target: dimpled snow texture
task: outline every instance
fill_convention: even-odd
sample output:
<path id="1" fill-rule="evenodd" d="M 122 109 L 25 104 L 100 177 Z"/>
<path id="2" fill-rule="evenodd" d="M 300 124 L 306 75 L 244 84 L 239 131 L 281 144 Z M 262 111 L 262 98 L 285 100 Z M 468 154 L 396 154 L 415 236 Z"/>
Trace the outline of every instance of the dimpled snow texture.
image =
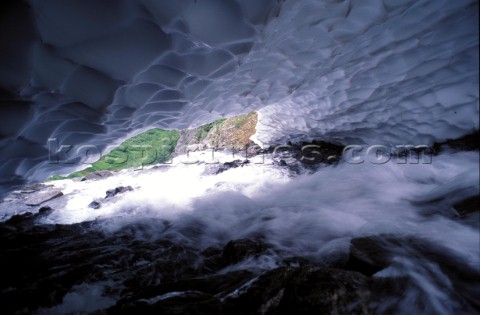
<path id="1" fill-rule="evenodd" d="M 464 135 L 478 129 L 478 2 L 473 0 L 382 0 L 343 1 L 323 0 L 138 0 L 29 0 L 28 3 L 10 0 L 1 14 L 0 27 L 0 118 L 0 191 L 33 181 L 44 179 L 60 168 L 79 167 L 71 164 L 53 165 L 49 162 L 53 138 L 55 151 L 60 145 L 95 145 L 101 152 L 127 138 L 150 128 L 180 129 L 197 126 L 227 116 L 259 110 L 259 120 L 253 140 L 262 145 L 270 145 L 292 139 L 320 138 L 345 144 L 361 143 L 427 144 Z M 81 158 L 71 154 L 72 163 Z"/>

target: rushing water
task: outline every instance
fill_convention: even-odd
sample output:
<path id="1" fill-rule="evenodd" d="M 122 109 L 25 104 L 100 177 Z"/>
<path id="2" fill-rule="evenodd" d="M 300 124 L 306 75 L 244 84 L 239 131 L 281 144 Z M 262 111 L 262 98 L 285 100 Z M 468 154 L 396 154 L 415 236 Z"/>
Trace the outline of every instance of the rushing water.
<path id="1" fill-rule="evenodd" d="M 66 180 L 54 183 L 64 191 L 66 201 L 63 207 L 36 222 L 41 225 L 72 224 L 96 220 L 95 229 L 108 238 L 129 227 L 132 237 L 149 242 L 165 240 L 200 251 L 210 248 L 221 248 L 231 240 L 246 239 L 260 239 L 271 248 L 267 251 L 226 267 L 220 273 L 242 270 L 258 271 L 274 269 L 290 257 L 301 257 L 322 266 L 347 260 L 351 239 L 374 235 L 391 239 L 385 245 L 394 258 L 389 266 L 373 274 L 373 278 L 407 277 L 411 284 L 408 291 L 371 304 L 377 311 L 402 313 L 420 311 L 442 314 L 471 311 L 471 307 L 464 308 L 464 297 L 473 304 L 471 296 L 478 293 L 478 275 L 480 271 L 480 243 L 478 225 L 478 212 L 468 219 L 462 219 L 451 206 L 466 198 L 478 194 L 479 185 L 478 152 L 447 152 L 433 157 L 431 164 L 414 163 L 402 164 L 392 161 L 380 165 L 371 163 L 351 164 L 343 162 L 294 176 L 286 168 L 275 165 L 268 158 L 262 165 L 260 160 L 216 174 L 211 171 L 216 165 L 202 163 L 192 164 L 178 163 L 144 171 L 127 171 L 103 180 L 85 182 Z M 104 280 L 94 284 L 82 284 L 73 288 L 64 298 L 61 306 L 41 309 L 48 314 L 86 309 L 86 305 L 97 304 L 96 310 L 113 305 L 116 298 L 101 293 L 108 280 Z M 103 199 L 105 190 L 130 184 L 134 190 L 103 203 L 99 210 L 86 207 L 94 199 Z M 438 258 L 433 250 L 418 250 L 418 246 L 408 247 L 394 239 L 417 239 L 433 248 L 439 247 L 443 258 Z M 476 278 L 470 279 L 460 276 L 453 280 L 451 275 L 456 273 L 455 268 L 468 268 Z M 444 263 L 435 259 L 459 261 L 458 267 L 449 265 L 449 272 L 445 272 Z"/>
<path id="2" fill-rule="evenodd" d="M 115 230 L 125 224 L 146 218 L 158 218 L 170 221 L 174 225 L 169 230 L 170 236 L 180 238 L 189 244 L 203 248 L 222 243 L 230 239 L 248 238 L 260 234 L 273 244 L 296 255 L 322 258 L 322 248 L 328 248 L 329 242 L 361 235 L 387 233 L 412 234 L 438 242 L 456 251 L 475 267 L 480 263 L 478 231 L 473 227 L 451 219 L 454 215 L 453 204 L 478 193 L 478 152 L 462 152 L 436 156 L 431 164 L 399 164 L 394 161 L 380 165 L 371 163 L 353 164 L 343 163 L 333 166 L 327 166 L 314 173 L 291 177 L 285 169 L 269 163 L 249 165 L 232 169 L 217 175 L 205 173 L 206 164 L 184 164 L 168 165 L 159 171 L 136 172 L 130 171 L 104 180 L 91 182 L 65 181 L 55 183 L 70 197 L 65 207 L 57 210 L 42 222 L 69 224 L 103 218 L 105 230 Z M 86 207 L 92 200 L 104 197 L 105 191 L 121 185 L 131 185 L 135 190 L 116 201 L 97 210 Z M 201 227 L 201 233 L 195 237 L 188 237 L 182 234 L 182 230 L 193 226 Z"/>

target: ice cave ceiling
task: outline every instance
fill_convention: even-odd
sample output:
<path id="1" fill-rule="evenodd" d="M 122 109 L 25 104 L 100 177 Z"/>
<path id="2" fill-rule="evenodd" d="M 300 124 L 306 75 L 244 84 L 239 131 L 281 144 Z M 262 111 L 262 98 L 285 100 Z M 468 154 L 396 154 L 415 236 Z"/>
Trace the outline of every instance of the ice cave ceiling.
<path id="1" fill-rule="evenodd" d="M 260 117 L 255 141 L 268 145 L 290 138 L 310 136 L 346 143 L 379 143 L 424 144 L 462 136 L 478 129 L 478 0 L 364 0 L 358 1 L 304 0 L 15 0 L 2 2 L 0 26 L 0 151 L 0 192 L 28 180 L 44 179 L 53 170 L 48 161 L 48 139 L 56 138 L 60 145 L 93 144 L 102 149 L 128 136 L 153 127 L 182 129 L 199 125 L 221 117 L 258 110 Z"/>

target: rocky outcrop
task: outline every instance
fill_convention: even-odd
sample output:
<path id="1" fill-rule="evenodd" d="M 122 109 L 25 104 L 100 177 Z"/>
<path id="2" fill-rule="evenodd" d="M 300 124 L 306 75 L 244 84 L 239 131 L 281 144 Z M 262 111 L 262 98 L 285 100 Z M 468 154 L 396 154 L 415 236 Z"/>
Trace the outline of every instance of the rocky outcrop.
<path id="1" fill-rule="evenodd" d="M 248 148 L 250 154 L 254 154 L 261 149 L 251 141 L 250 137 L 256 133 L 257 113 L 253 112 L 248 114 L 233 117 L 226 119 L 218 120 L 212 123 L 204 125 L 194 129 L 182 130 L 175 150 L 175 155 L 185 154 L 188 152 L 192 152 L 210 149 L 221 150 L 244 150 Z"/>
<path id="2" fill-rule="evenodd" d="M 26 205 L 31 206 L 38 206 L 46 202 L 64 195 L 63 194 L 59 189 L 50 189 L 48 190 L 35 193 L 26 200 Z"/>
<path id="3" fill-rule="evenodd" d="M 93 209 L 97 209 L 101 208 L 103 203 L 112 201 L 113 197 L 117 196 L 118 194 L 122 194 L 133 190 L 134 189 L 130 186 L 120 186 L 113 189 L 110 189 L 106 191 L 106 195 L 104 199 L 103 200 L 99 199 L 92 201 L 88 206 L 88 207 Z"/>
<path id="4" fill-rule="evenodd" d="M 92 201 L 88 206 L 88 207 L 93 209 L 97 209 L 101 208 L 101 204 L 97 201 Z"/>
<path id="5" fill-rule="evenodd" d="M 129 191 L 133 191 L 133 188 L 130 186 L 120 186 L 113 189 L 111 189 L 106 191 L 106 195 L 105 199 L 107 199 L 117 195 L 117 194 L 121 194 Z"/>
<path id="6" fill-rule="evenodd" d="M 426 285 L 430 282 L 444 281 L 446 276 L 449 286 L 445 288 L 444 294 L 457 304 L 462 313 L 474 313 L 480 311 L 480 303 L 477 298 L 480 294 L 479 282 L 480 284 L 480 271 L 458 257 L 451 254 L 451 250 L 423 239 L 405 236 L 385 235 L 374 235 L 356 238 L 351 240 L 349 261 L 342 268 L 355 271 L 370 276 L 386 268 L 393 266 L 399 262 L 408 260 L 412 267 L 402 274 L 398 276 L 381 277 L 373 283 L 372 291 L 376 292 L 377 298 L 386 297 L 390 295 L 400 295 L 404 292 L 412 289 L 418 285 Z M 422 280 L 416 279 L 421 274 Z M 413 274 L 408 274 L 408 270 Z"/>
<path id="7" fill-rule="evenodd" d="M 134 223 L 107 234 L 100 231 L 101 221 L 69 225 L 33 225 L 37 219 L 53 210 L 45 209 L 35 214 L 18 215 L 0 224 L 0 241 L 1 268 L 0 297 L 2 301 L 2 310 L 8 314 L 17 312 L 30 313 L 49 309 L 64 302 L 67 294 L 83 283 L 91 283 L 98 287 L 103 285 L 102 296 L 108 297 L 110 302 L 94 310 L 104 314 L 349 314 L 396 313 L 399 309 L 398 300 L 416 287 L 415 276 L 420 272 L 423 277 L 447 277 L 451 287 L 444 288 L 458 313 L 474 313 L 479 310 L 478 295 L 479 272 L 463 261 L 451 257 L 445 249 L 420 239 L 390 235 L 374 235 L 351 239 L 350 260 L 342 266 L 323 265 L 307 260 L 295 265 L 279 261 L 276 268 L 252 270 L 238 268 L 242 262 L 278 253 L 274 246 L 259 239 L 246 239 L 232 240 L 221 246 L 200 250 L 170 239 L 157 237 L 158 231 L 169 229 L 170 223 L 163 220 Z M 414 278 L 404 274 L 396 276 L 372 277 L 372 274 L 390 267 L 403 257 L 411 259 L 414 264 L 418 258 Z M 420 296 L 414 308 L 429 313 L 433 312 Z M 422 266 L 437 266 L 439 270 L 422 270 Z M 426 259 L 431 263 L 422 265 L 421 259 Z M 153 231 L 150 224 L 156 227 Z"/>
<path id="8" fill-rule="evenodd" d="M 15 214 L 25 214 L 30 212 L 37 207 L 42 206 L 42 208 L 61 208 L 66 204 L 67 200 L 61 190 L 52 185 L 40 183 L 38 184 L 30 185 L 20 190 L 12 192 L 12 193 L 6 196 L 0 204 L 0 218 L 3 214 L 3 218 L 8 218 Z"/>

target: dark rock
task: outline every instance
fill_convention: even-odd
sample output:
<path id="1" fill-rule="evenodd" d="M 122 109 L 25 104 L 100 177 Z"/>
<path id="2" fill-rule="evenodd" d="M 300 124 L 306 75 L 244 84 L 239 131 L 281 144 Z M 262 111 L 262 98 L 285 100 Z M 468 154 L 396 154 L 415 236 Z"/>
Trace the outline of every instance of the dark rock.
<path id="1" fill-rule="evenodd" d="M 369 291 L 370 282 L 366 277 L 358 273 L 334 269 L 311 267 L 304 267 L 288 281 L 281 300 L 278 304 L 277 309 L 279 314 L 292 314 L 296 312 L 298 314 L 361 314 L 369 313 L 369 308 L 368 304 L 370 296 Z M 275 299 L 272 302 L 262 305 L 262 309 L 275 308 Z"/>
<path id="2" fill-rule="evenodd" d="M 93 246 L 99 237 L 99 233 L 85 233 L 87 237 L 80 241 L 83 232 L 87 227 L 86 223 L 71 226 L 59 225 L 48 225 L 44 226 L 26 225 L 23 229 L 15 231 L 15 235 L 10 233 L 5 234 L 6 230 L 0 228 L 1 238 L 0 254 L 2 258 L 0 271 L 2 280 L 0 284 L 0 298 L 2 302 L 2 313 L 8 314 L 23 313 L 32 313 L 40 307 L 51 307 L 61 303 L 64 295 L 69 292 L 74 284 L 79 284 L 91 274 L 94 265 L 85 264 L 81 261 L 87 261 L 88 253 L 76 250 L 82 247 Z"/>
<path id="3" fill-rule="evenodd" d="M 119 186 L 114 189 L 108 190 L 106 191 L 106 195 L 105 199 L 107 199 L 121 193 L 124 193 L 129 191 L 133 191 L 133 188 L 130 186 L 125 186 L 127 187 L 121 186 Z"/>
<path id="4" fill-rule="evenodd" d="M 242 167 L 250 163 L 250 161 L 248 160 L 237 160 L 239 159 L 232 161 L 223 163 L 215 172 L 215 174 L 219 174 L 233 168 Z"/>
<path id="5" fill-rule="evenodd" d="M 314 140 L 310 142 L 304 142 L 292 143 L 290 140 L 287 145 L 283 145 L 270 148 L 268 149 L 273 155 L 274 164 L 288 168 L 292 175 L 296 175 L 301 174 L 304 170 L 313 172 L 323 165 L 328 165 L 337 164 L 340 160 L 343 153 L 344 147 L 343 145 L 331 143 L 320 140 Z"/>
<path id="6" fill-rule="evenodd" d="M 188 303 L 195 303 L 195 299 L 190 300 L 191 297 L 189 293 L 194 292 L 211 298 L 214 296 L 219 297 L 228 295 L 244 285 L 256 276 L 250 271 L 234 271 L 230 273 L 209 275 L 187 279 L 182 279 L 178 281 L 164 282 L 157 286 L 142 288 L 140 292 L 121 301 L 109 311 L 117 311 L 121 309 L 135 309 L 142 303 L 145 307 L 147 302 L 149 308 L 161 301 L 173 298 L 180 298 L 178 297 L 188 298 L 179 304 L 177 307 L 181 307 L 181 304 Z M 221 301 L 216 300 L 215 304 Z"/>
<path id="7" fill-rule="evenodd" d="M 321 163 L 328 164 L 333 164 L 337 163 L 340 159 L 344 150 L 344 146 L 339 144 L 331 143 L 320 140 L 315 140 L 310 143 L 302 143 L 301 151 L 299 152 L 300 156 L 298 156 L 303 164 L 317 164 Z"/>
<path id="8" fill-rule="evenodd" d="M 374 236 L 370 237 L 355 238 L 351 240 L 349 259 L 344 268 L 350 270 L 357 271 L 368 276 L 370 276 L 379 271 L 387 267 L 391 262 L 393 253 L 391 251 L 389 246 L 399 246 L 398 241 L 394 239 L 389 239 L 382 236 Z"/>
<path id="9" fill-rule="evenodd" d="M 41 207 L 39 210 L 39 214 L 41 214 L 45 215 L 50 213 L 54 210 L 49 206 L 43 206 L 45 207 Z"/>
<path id="10" fill-rule="evenodd" d="M 308 259 L 307 258 L 294 256 L 295 257 L 289 257 L 282 260 L 283 264 L 290 267 L 297 267 L 311 265 L 315 264 L 312 261 Z M 329 265 L 329 267 L 333 267 L 331 266 Z"/>
<path id="11" fill-rule="evenodd" d="M 246 151 L 247 157 L 252 157 L 266 153 L 264 152 L 266 151 L 259 146 L 251 141 L 246 145 Z"/>
<path id="12" fill-rule="evenodd" d="M 226 297 L 227 308 L 230 314 L 262 314 L 261 310 L 263 305 L 267 306 L 269 304 L 277 308 L 281 299 L 282 299 L 287 281 L 293 277 L 298 270 L 294 268 L 286 268 L 282 267 L 266 272 L 257 279 L 251 285 L 240 290 Z M 264 307 L 264 313 L 271 310 Z"/>
<path id="13" fill-rule="evenodd" d="M 288 268 L 282 267 L 269 271 L 262 275 L 247 288 L 237 296 L 234 295 L 227 299 L 227 309 L 229 314 L 347 314 L 361 313 L 368 310 L 369 289 L 370 283 L 369 279 L 360 273 L 335 269 L 310 266 L 297 268 Z"/>
<path id="14" fill-rule="evenodd" d="M 257 256 L 267 250 L 268 246 L 262 242 L 248 239 L 241 239 L 228 242 L 226 246 L 224 247 L 222 255 L 223 260 L 226 265 L 235 264 L 245 259 L 250 256 Z"/>
<path id="15" fill-rule="evenodd" d="M 5 223 L 5 224 L 10 225 L 18 225 L 26 223 L 30 223 L 34 217 L 34 216 L 31 212 L 27 212 L 23 214 L 14 215 L 8 220 Z"/>
<path id="16" fill-rule="evenodd" d="M 202 314 L 209 315 L 224 314 L 223 306 L 219 299 L 199 291 L 186 291 L 182 292 L 176 292 L 168 293 L 164 295 L 145 300 L 138 301 L 134 303 L 113 307 L 107 311 L 107 314 L 161 314 L 184 315 Z"/>
<path id="17" fill-rule="evenodd" d="M 480 210 L 480 198 L 477 194 L 477 196 L 473 196 L 465 199 L 453 205 L 453 207 L 459 214 L 462 217 L 472 213 L 477 212 Z"/>
<path id="18" fill-rule="evenodd" d="M 213 272 L 226 267 L 230 265 L 238 263 L 250 257 L 257 257 L 269 250 L 271 250 L 269 245 L 264 243 L 260 240 L 241 239 L 239 240 L 233 240 L 227 243 L 223 248 L 208 248 L 201 252 L 203 259 L 203 263 L 202 270 L 207 273 Z"/>
<path id="19" fill-rule="evenodd" d="M 435 143 L 433 146 L 435 153 L 439 153 L 446 147 L 457 150 L 472 151 L 480 151 L 480 131 L 477 130 L 472 133 L 456 139 L 449 139 L 443 142 L 439 143 Z"/>
<path id="20" fill-rule="evenodd" d="M 117 194 L 116 189 L 111 189 L 106 191 L 106 195 L 105 199 L 107 199 L 116 195 Z"/>
<path id="21" fill-rule="evenodd" d="M 100 203 L 96 201 L 92 201 L 88 206 L 89 208 L 98 209 L 102 206 L 101 205 Z"/>
<path id="22" fill-rule="evenodd" d="M 28 212 L 22 214 L 14 215 L 8 220 L 3 223 L 8 226 L 17 228 L 24 229 L 34 228 L 34 224 L 36 220 L 49 214 L 54 210 L 50 207 L 46 206 L 39 209 L 38 213 L 34 213 Z"/>
<path id="23" fill-rule="evenodd" d="M 104 170 L 102 171 L 98 171 L 91 173 L 85 175 L 81 180 L 81 181 L 92 180 L 96 180 L 105 178 L 109 177 L 113 175 L 113 173 L 109 171 Z"/>
<path id="24" fill-rule="evenodd" d="M 400 237 L 392 235 L 378 235 L 351 239 L 350 256 L 349 262 L 343 268 L 358 271 L 366 275 L 370 275 L 391 265 L 395 261 L 394 258 L 407 259 L 417 266 L 427 266 L 426 261 L 431 265 L 438 266 L 444 276 L 447 276 L 453 289 L 450 293 L 452 298 L 468 308 L 472 307 L 480 310 L 480 304 L 476 298 L 480 293 L 480 289 L 476 284 L 480 283 L 480 272 L 454 254 L 449 249 L 422 239 L 411 237 Z M 423 272 L 427 274 L 431 271 L 424 268 Z M 397 288 L 399 292 L 406 289 L 404 285 L 403 288 Z M 411 278 L 409 286 L 414 286 L 411 282 L 416 280 Z"/>
<path id="25" fill-rule="evenodd" d="M 405 294 L 417 289 L 416 283 L 404 276 L 394 278 L 369 277 L 355 271 L 317 266 L 301 258 L 292 258 L 292 267 L 282 267 L 263 272 L 246 270 L 226 271 L 225 267 L 269 250 L 269 246 L 260 240 L 243 239 L 230 241 L 222 248 L 210 248 L 200 251 L 164 238 L 157 239 L 160 225 L 168 232 L 169 222 L 159 221 L 130 224 L 107 235 L 93 222 L 78 224 L 32 226 L 17 230 L 10 229 L 8 223 L 0 223 L 0 277 L 0 296 L 3 314 L 37 313 L 39 308 L 48 308 L 61 304 L 66 294 L 82 283 L 109 283 L 101 294 L 118 300 L 115 306 L 100 310 L 99 314 L 346 314 L 399 313 Z M 438 266 L 451 282 L 452 305 L 458 302 L 460 313 L 475 313 L 479 279 L 478 273 L 462 261 L 451 257 L 446 250 L 422 240 L 391 235 L 382 235 L 352 239 L 353 256 L 376 270 L 392 264 L 399 255 L 414 259 L 415 267 Z M 26 214 L 13 219 L 10 223 L 28 221 L 36 215 Z M 419 296 L 412 309 L 421 309 L 428 296 Z M 202 266 L 202 262 L 209 259 L 218 261 L 208 269 Z M 429 276 L 438 272 L 435 268 L 420 276 Z M 422 265 L 421 259 L 428 259 L 432 264 Z M 386 301 L 390 302 L 385 308 L 376 309 Z M 425 313 L 432 313 L 431 309 L 425 308 Z"/>

